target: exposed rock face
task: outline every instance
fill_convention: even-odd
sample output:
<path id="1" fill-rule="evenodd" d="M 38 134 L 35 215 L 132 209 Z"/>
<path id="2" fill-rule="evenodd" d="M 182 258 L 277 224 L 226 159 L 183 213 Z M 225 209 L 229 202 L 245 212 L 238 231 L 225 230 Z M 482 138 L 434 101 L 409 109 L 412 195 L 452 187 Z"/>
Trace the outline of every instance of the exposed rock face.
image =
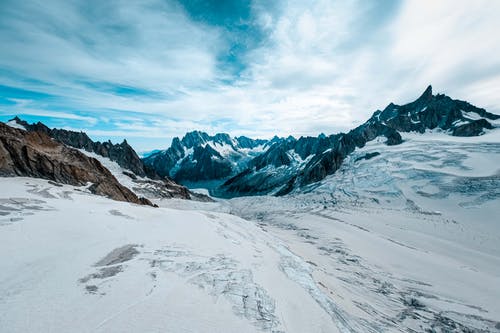
<path id="1" fill-rule="evenodd" d="M 321 135 L 317 137 L 302 137 L 297 140 L 288 140 L 274 145 L 267 151 L 250 162 L 248 169 L 225 182 L 215 193 L 221 196 L 230 196 L 246 194 L 264 194 L 275 191 L 277 195 L 285 195 L 295 188 L 303 186 L 319 181 L 338 170 L 346 156 L 353 152 L 356 147 L 362 147 L 368 142 L 379 136 L 385 136 L 389 145 L 402 143 L 401 135 L 393 129 L 379 123 L 366 123 L 345 134 L 340 134 L 328 136 Z"/>
<path id="2" fill-rule="evenodd" d="M 192 157 L 191 159 L 183 159 L 178 170 L 175 175 L 175 178 L 180 181 L 185 180 L 197 181 L 204 180 L 221 179 L 229 176 L 232 172 L 231 162 L 223 158 L 221 154 L 208 145 L 204 147 L 198 146 L 194 147 Z"/>
<path id="3" fill-rule="evenodd" d="M 464 101 L 454 100 L 444 94 L 432 95 L 432 86 L 429 86 L 421 96 L 414 102 L 401 106 L 390 103 L 383 111 L 376 111 L 370 120 L 381 122 L 394 129 L 403 132 L 416 131 L 422 133 L 429 129 L 434 129 L 438 128 L 449 132 L 455 136 L 474 136 L 481 135 L 485 129 L 493 129 L 492 124 L 487 120 L 498 120 L 500 116 L 488 112 L 482 108 L 478 108 Z"/>
<path id="4" fill-rule="evenodd" d="M 89 187 L 90 191 L 96 194 L 110 197 L 115 200 L 124 201 L 140 204 L 153 205 L 147 199 L 139 198 L 127 188 L 121 185 L 109 171 L 98 160 L 88 157 L 79 151 L 68 147 L 52 139 L 44 132 L 35 131 L 28 132 L 0 123 L 0 176 L 24 176 L 48 179 L 58 182 L 78 186 L 85 185 L 89 182 L 94 184 Z"/>
<path id="5" fill-rule="evenodd" d="M 211 198 L 205 195 L 196 193 L 190 191 L 184 186 L 177 184 L 173 180 L 166 178 L 159 180 L 155 180 L 144 178 L 139 179 L 132 173 L 126 175 L 131 177 L 134 184 L 131 188 L 135 193 L 151 199 L 169 199 L 174 198 L 209 202 L 213 201 Z"/>
<path id="6" fill-rule="evenodd" d="M 291 157 L 287 154 L 289 144 L 278 145 L 280 144 L 275 144 L 269 148 L 266 152 L 258 156 L 252 160 L 249 164 L 250 168 L 254 167 L 259 170 L 269 165 L 272 165 L 276 167 L 286 166 L 290 165 L 292 161 Z"/>
<path id="7" fill-rule="evenodd" d="M 363 156 L 359 157 L 354 161 L 357 162 L 361 160 L 368 160 L 373 158 L 381 154 L 379 153 L 381 152 L 375 152 L 371 153 L 368 153 Z"/>
<path id="8" fill-rule="evenodd" d="M 131 146 L 125 140 L 119 144 L 112 144 L 110 141 L 106 142 L 95 142 L 89 138 L 87 134 L 83 132 L 78 132 L 61 129 L 51 129 L 42 123 L 30 124 L 16 117 L 12 120 L 23 126 L 27 131 L 36 131 L 45 133 L 56 140 L 69 146 L 95 153 L 116 162 L 122 167 L 131 171 L 135 174 L 141 177 L 147 176 L 151 178 L 158 178 L 152 169 L 147 168 Z"/>
<path id="9" fill-rule="evenodd" d="M 155 153 L 143 159 L 145 165 L 156 171 L 159 175 L 170 177 L 177 181 L 186 181 L 193 182 L 210 180 L 225 179 L 244 169 L 250 159 L 260 153 L 259 146 L 262 150 L 268 142 L 267 140 L 254 140 L 243 136 L 232 138 L 227 134 L 221 133 L 211 136 L 204 132 L 194 131 L 186 134 L 182 139 L 174 138 L 172 142 L 171 147 L 166 150 Z"/>
<path id="10" fill-rule="evenodd" d="M 161 177 L 153 170 L 145 165 L 125 139 L 121 144 L 112 144 L 110 141 L 101 143 L 92 141 L 85 132 L 78 132 L 61 129 L 51 129 L 42 123 L 30 124 L 16 117 L 9 122 L 13 122 L 28 131 L 45 133 L 50 136 L 55 140 L 66 145 L 87 151 L 110 159 L 129 171 L 123 173 L 134 180 L 132 181 L 138 185 L 130 188 L 136 193 L 152 199 L 168 198 L 192 199 L 206 201 L 210 200 L 208 197 L 190 192 L 187 188 L 176 183 L 172 180 L 166 177 Z M 99 191 L 101 187 L 92 187 L 94 190 Z"/>
<path id="11" fill-rule="evenodd" d="M 455 126 L 453 129 L 452 135 L 457 136 L 466 136 L 464 137 L 476 136 L 481 135 L 484 131 L 484 129 L 493 129 L 493 127 L 491 123 L 490 123 L 485 119 L 477 119 L 479 120 L 474 120 L 470 122 L 459 126 Z"/>
<path id="12" fill-rule="evenodd" d="M 414 102 L 401 106 L 390 103 L 383 111 L 376 111 L 368 121 L 347 133 L 327 136 L 323 134 L 317 137 L 302 137 L 297 140 L 287 140 L 275 143 L 271 148 L 248 163 L 248 168 L 224 183 L 214 194 L 222 196 L 251 195 L 273 193 L 277 195 L 284 195 L 297 188 L 305 186 L 319 181 L 338 170 L 345 158 L 357 148 L 361 148 L 368 142 L 380 136 L 386 137 L 386 145 L 396 145 L 402 143 L 402 138 L 399 132 L 407 132 L 414 131 L 422 133 L 430 129 L 440 129 L 456 136 L 475 136 L 483 134 L 485 130 L 495 128 L 489 121 L 498 120 L 500 116 L 490 113 L 461 100 L 454 100 L 447 96 L 439 94 L 434 96 L 430 85 L 421 96 Z"/>

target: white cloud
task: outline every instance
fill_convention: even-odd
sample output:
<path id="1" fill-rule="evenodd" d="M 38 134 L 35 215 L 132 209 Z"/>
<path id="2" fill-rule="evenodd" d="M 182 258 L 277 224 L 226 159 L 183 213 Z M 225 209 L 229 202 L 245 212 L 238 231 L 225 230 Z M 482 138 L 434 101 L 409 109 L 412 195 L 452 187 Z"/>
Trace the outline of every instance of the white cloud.
<path id="1" fill-rule="evenodd" d="M 432 82 L 441 90 L 457 98 L 466 99 L 480 106 L 488 106 L 498 113 L 500 109 L 498 102 L 498 95 L 489 89 L 484 90 L 476 88 L 482 87 L 488 82 L 494 81 L 500 84 L 500 58 L 494 55 L 500 54 L 500 45 L 496 33 L 500 28 L 498 17 L 500 10 L 500 2 L 483 0 L 477 1 L 459 1 L 445 0 L 436 2 L 432 1 L 420 1 L 415 0 L 405 2 L 398 17 L 390 27 L 394 42 L 389 53 L 390 58 L 395 60 L 395 67 L 406 69 L 412 77 L 410 82 L 405 84 L 408 91 L 412 84 L 424 85 Z M 401 95 L 408 96 L 408 92 L 401 91 Z"/>
<path id="2" fill-rule="evenodd" d="M 43 5 L 34 1 L 27 1 L 13 6 L 2 15 L 3 25 L 8 27 L 7 31 L 0 35 L 0 42 L 8 47 L 2 50 L 1 65 L 21 75 L 54 84 L 46 88 L 47 92 L 57 94 L 67 89 L 65 96 L 74 97 L 86 92 L 89 98 L 94 91 L 81 86 L 78 81 L 105 82 L 159 91 L 175 91 L 183 86 L 195 86 L 207 84 L 214 78 L 215 64 L 215 55 L 213 51 L 221 42 L 216 30 L 204 29 L 192 24 L 177 7 L 158 1 L 137 2 L 121 1 L 111 1 L 106 15 L 97 17 L 84 13 L 88 8 L 81 8 L 85 2 L 50 1 Z"/>
<path id="3" fill-rule="evenodd" d="M 225 131 L 237 135 L 265 136 L 280 135 L 314 135 L 350 129 L 390 102 L 405 103 L 417 97 L 428 84 L 433 84 L 436 91 L 444 92 L 455 98 L 465 99 L 499 113 L 498 88 L 500 80 L 500 46 L 495 33 L 500 28 L 496 14 L 500 12 L 500 2 L 491 1 L 409 0 L 386 7 L 378 3 L 355 0 L 286 1 L 277 13 L 270 13 L 262 3 L 254 2 L 255 22 L 270 34 L 259 47 L 248 52 L 242 59 L 247 66 L 240 76 L 225 84 L 228 74 L 216 59 L 227 43 L 220 28 L 192 21 L 178 6 L 157 0 L 136 3 L 116 0 L 102 4 L 109 7 L 107 17 L 96 17 L 89 8 L 75 2 L 23 2 L 5 11 L 3 27 L 9 27 L 12 33 L 0 33 L 0 44 L 9 45 L 0 56 L 2 67 L 29 78 L 50 83 L 46 85 L 7 76 L 0 78 L 0 84 L 37 89 L 50 94 L 63 96 L 77 107 L 90 110 L 123 110 L 120 116 L 96 113 L 95 117 L 117 127 L 109 131 L 98 130 L 99 135 L 112 134 L 158 137 L 180 135 L 189 130 Z M 165 98 L 137 95 L 121 96 L 82 83 L 81 81 L 122 85 L 161 93 Z M 141 112 L 151 123 L 141 122 Z M 227 122 L 217 122 L 222 119 L 231 119 Z"/>

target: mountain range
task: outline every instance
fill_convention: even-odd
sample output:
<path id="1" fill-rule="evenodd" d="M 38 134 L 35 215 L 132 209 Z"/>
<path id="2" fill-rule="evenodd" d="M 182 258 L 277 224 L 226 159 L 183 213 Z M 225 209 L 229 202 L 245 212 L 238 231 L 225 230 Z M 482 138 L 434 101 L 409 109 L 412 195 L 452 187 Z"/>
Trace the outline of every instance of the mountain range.
<path id="1" fill-rule="evenodd" d="M 130 197 L 130 201 L 139 202 L 142 196 L 145 203 L 149 199 L 176 197 L 186 199 L 208 200 L 208 198 L 190 191 L 179 183 L 189 185 L 203 183 L 215 197 L 228 197 L 269 194 L 280 196 L 296 191 L 304 191 L 338 170 L 347 156 L 374 140 L 383 140 L 387 146 L 402 144 L 401 132 L 413 132 L 440 131 L 452 136 L 478 136 L 498 126 L 500 117 L 463 101 L 454 99 L 442 94 L 433 95 L 430 85 L 419 98 L 412 102 L 404 105 L 389 104 L 385 109 L 376 111 L 366 122 L 348 132 L 314 137 L 282 138 L 276 136 L 269 140 L 248 138 L 244 136 L 234 137 L 224 133 L 212 135 L 199 131 L 188 132 L 182 139 L 174 138 L 169 149 L 156 151 L 142 159 L 138 155 L 125 139 L 121 144 L 93 141 L 86 133 L 59 129 L 52 129 L 40 122 L 31 124 L 16 117 L 1 127 L 2 141 L 2 173 L 40 177 L 72 184 L 83 184 L 88 181 L 108 190 L 99 192 L 123 201 L 130 195 L 116 194 L 120 184 L 126 184 L 137 197 Z M 88 169 L 83 173 L 74 171 L 60 173 L 66 169 L 64 163 L 74 166 L 75 157 L 79 166 L 85 165 Z M 108 177 L 103 164 L 114 170 L 114 178 Z M 102 177 L 98 173 L 91 177 L 92 169 L 104 170 Z M 53 145 L 57 145 L 58 152 L 54 153 Z M 14 137 L 19 137 L 18 142 L 14 144 Z M 101 180 L 108 179 L 113 185 Z M 118 170 L 111 163 L 117 163 Z M 372 155 L 362 157 L 370 159 Z M 109 190 L 110 186 L 116 190 Z"/>
<path id="2" fill-rule="evenodd" d="M 163 330 L 193 332 L 496 332 L 500 333 L 500 291 L 494 287 L 500 280 L 500 230 L 497 223 L 500 204 L 500 117 L 468 103 L 439 94 L 433 96 L 431 86 L 415 101 L 401 106 L 393 104 L 375 112 L 366 122 L 346 133 L 296 138 L 292 137 L 261 140 L 195 131 L 173 140 L 171 148 L 140 158 L 126 140 L 120 143 L 93 141 L 86 133 L 50 128 L 41 123 L 30 124 L 17 117 L 0 124 L 0 251 L 6 259 L 0 263 L 0 330 L 9 332 L 54 331 L 142 332 Z M 185 186 L 205 185 L 215 196 L 232 198 L 211 198 Z"/>
<path id="3" fill-rule="evenodd" d="M 478 136 L 498 125 L 499 116 L 460 100 L 456 100 L 442 94 L 433 95 L 431 86 L 428 86 L 422 95 L 413 102 L 403 105 L 389 104 L 385 109 L 376 111 L 366 122 L 347 133 L 340 133 L 327 136 L 322 134 L 317 137 L 283 138 L 274 137 L 270 140 L 255 140 L 244 137 L 231 138 L 228 134 L 220 133 L 212 136 L 200 131 L 189 132 L 182 139 L 174 138 L 170 148 L 155 153 L 143 159 L 145 165 L 161 175 L 171 177 L 179 182 L 192 182 L 212 180 L 223 180 L 211 189 L 212 195 L 226 197 L 267 194 L 284 195 L 319 181 L 338 170 L 345 158 L 355 150 L 378 138 L 384 138 L 387 145 L 398 145 L 403 141 L 399 132 L 416 132 L 423 133 L 429 130 L 442 131 L 452 136 Z"/>
<path id="4" fill-rule="evenodd" d="M 0 134 L 0 175 L 7 175 L 28 176 L 48 179 L 66 184 L 79 185 L 85 185 L 88 181 L 94 184 L 88 189 L 93 193 L 105 195 L 117 200 L 153 205 L 148 199 L 169 198 L 193 199 L 205 201 L 208 197 L 192 192 L 167 177 L 162 177 L 146 166 L 126 140 L 119 144 L 114 144 L 110 141 L 105 142 L 93 141 L 86 133 L 48 127 L 41 122 L 30 124 L 16 116 L 5 124 L 1 123 Z"/>
<path id="5" fill-rule="evenodd" d="M 211 136 L 204 132 L 198 131 L 194 131 L 187 133 L 181 140 L 177 137 L 173 138 L 171 146 L 168 149 L 154 153 L 143 159 L 145 165 L 149 167 L 162 176 L 168 176 L 178 181 L 188 181 L 193 182 L 211 180 L 223 179 L 233 175 L 245 168 L 247 163 L 254 157 L 264 151 L 273 143 L 279 141 L 278 137 L 272 140 L 256 140 L 243 136 L 232 138 L 229 134 L 221 133 Z"/>

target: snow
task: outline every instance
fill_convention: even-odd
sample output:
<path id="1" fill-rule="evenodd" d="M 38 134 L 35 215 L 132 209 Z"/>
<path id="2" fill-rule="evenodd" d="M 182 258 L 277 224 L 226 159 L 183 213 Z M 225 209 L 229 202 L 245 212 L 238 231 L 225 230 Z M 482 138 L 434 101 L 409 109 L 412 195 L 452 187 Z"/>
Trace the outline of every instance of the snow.
<path id="1" fill-rule="evenodd" d="M 309 155 L 304 159 L 300 158 L 302 157 L 292 149 L 291 149 L 287 151 L 287 154 L 295 164 L 297 164 L 296 168 L 300 168 L 306 165 L 315 155 L 311 154 Z M 323 154 L 331 150 L 331 149 L 326 150 L 328 151 L 323 152 Z"/>
<path id="2" fill-rule="evenodd" d="M 233 138 L 232 140 L 233 146 L 226 143 L 212 142 L 208 142 L 207 144 L 221 155 L 223 159 L 228 159 L 235 167 L 236 172 L 239 172 L 246 168 L 247 163 L 254 157 L 266 150 L 264 145 L 260 145 L 255 147 L 251 149 L 247 148 L 238 148 L 237 143 Z M 220 160 L 220 158 L 216 156 L 211 156 L 212 160 Z"/>
<path id="3" fill-rule="evenodd" d="M 485 130 L 485 134 L 479 136 L 471 137 L 466 137 L 452 136 L 438 129 L 434 130 L 428 130 L 424 133 L 412 132 L 401 132 L 402 139 L 405 141 L 412 141 L 416 142 L 421 141 L 429 141 L 433 142 L 435 141 L 455 143 L 467 143 L 471 144 L 482 143 L 500 143 L 500 129 L 496 128 L 492 130 Z M 366 144 L 368 145 L 379 143 L 381 139 L 377 140 L 377 139 Z"/>
<path id="4" fill-rule="evenodd" d="M 466 112 L 462 110 L 462 115 L 465 117 L 469 118 L 471 120 L 478 120 L 483 118 L 478 114 L 474 112 Z"/>
<path id="5" fill-rule="evenodd" d="M 215 212 L 173 210 L 168 208 L 154 208 L 113 201 L 83 192 L 71 186 L 54 186 L 43 180 L 24 178 L 2 178 L 2 212 L 12 212 L 0 218 L 0 250 L 6 260 L 0 260 L 0 319 L 2 331 L 11 332 L 89 332 L 163 331 L 178 332 L 248 332 L 271 331 L 304 332 L 310 330 L 336 332 L 338 327 L 304 289 L 280 269 L 283 254 L 275 248 L 280 242 L 254 224 L 234 216 Z M 120 258 L 108 266 L 99 266 L 105 258 Z M 131 258 L 120 256 L 118 252 L 126 250 L 133 254 Z"/>
<path id="6" fill-rule="evenodd" d="M 253 148 L 237 148 L 239 149 L 237 150 L 245 155 L 250 155 L 255 156 L 258 154 L 265 152 L 269 147 L 265 144 L 261 144 L 261 145 L 256 146 Z"/>
<path id="7" fill-rule="evenodd" d="M 231 145 L 225 143 L 211 142 L 206 143 L 223 157 L 227 157 L 231 155 L 232 154 L 234 154 L 235 150 Z"/>
<path id="8" fill-rule="evenodd" d="M 9 120 L 11 121 L 6 122 L 6 126 L 7 125 L 13 128 L 24 130 L 26 131 L 26 128 L 22 125 L 18 123 L 18 122 L 14 120 Z"/>
<path id="9" fill-rule="evenodd" d="M 474 112 L 466 112 L 462 110 L 462 115 L 467 118 L 471 120 L 475 120 L 484 119 L 488 121 L 490 123 L 497 126 L 500 126 L 500 119 L 494 120 L 482 117 L 478 114 Z"/>
<path id="10" fill-rule="evenodd" d="M 106 157 L 104 157 L 93 152 L 89 152 L 83 149 L 77 149 L 81 152 L 90 157 L 97 159 L 103 166 L 107 168 L 118 181 L 122 185 L 128 188 L 134 192 L 134 193 L 139 194 L 133 189 L 139 185 L 134 182 L 131 178 L 123 173 L 124 171 L 130 173 L 131 171 L 123 168 L 115 162 Z M 139 177 L 137 175 L 137 179 L 142 180 L 146 180 L 145 178 Z"/>
<path id="11" fill-rule="evenodd" d="M 179 170 L 180 169 L 182 164 L 185 160 L 189 160 L 193 158 L 194 148 L 189 148 L 183 147 L 184 151 L 184 157 L 180 158 L 172 168 L 170 171 L 170 176 L 175 176 L 175 175 Z M 162 152 L 164 153 L 162 154 L 166 154 L 167 150 L 166 150 Z M 196 160 L 193 160 L 193 162 L 196 162 Z"/>
<path id="12" fill-rule="evenodd" d="M 452 125 L 457 126 L 457 127 L 462 125 L 469 124 L 469 122 L 468 121 L 457 119 L 459 120 L 454 121 L 452 124 Z"/>
<path id="13" fill-rule="evenodd" d="M 459 138 L 436 132 L 421 134 L 403 133 L 404 144 L 385 146 L 385 138 L 371 142 L 348 157 L 339 171 L 307 189 L 284 197 L 262 196 L 238 198 L 207 203 L 176 199 L 155 201 L 161 208 L 155 208 L 114 201 L 88 193 L 85 187 L 57 186 L 43 180 L 28 178 L 1 178 L 0 213 L 0 332 L 158 332 L 340 332 L 479 331 L 500 332 L 500 302 L 500 228 L 497 217 L 500 212 L 500 149 L 499 130 L 492 130 L 479 137 Z M 125 184 L 129 181 L 117 164 L 93 154 Z M 373 151 L 381 154 L 368 160 L 358 158 Z"/>
<path id="14" fill-rule="evenodd" d="M 304 193 L 300 192 L 284 197 L 255 197 L 230 199 L 232 213 L 257 222 L 269 232 L 278 236 L 294 254 L 312 265 L 312 275 L 317 285 L 335 296 L 336 304 L 350 320 L 354 315 L 381 326 L 375 331 L 424 331 L 428 329 L 453 331 L 453 326 L 464 325 L 473 331 L 499 332 L 500 304 L 500 290 L 495 286 L 500 285 L 500 227 L 497 220 L 500 204 L 500 143 L 497 129 L 480 137 L 468 138 L 451 137 L 442 133 L 403 134 L 405 143 L 395 146 L 386 146 L 381 139 L 370 143 L 347 158 L 340 170 Z M 355 160 L 369 152 L 382 153 L 369 160 Z M 452 326 L 446 326 L 443 317 L 454 321 Z M 367 331 L 368 327 L 364 326 L 357 331 Z"/>

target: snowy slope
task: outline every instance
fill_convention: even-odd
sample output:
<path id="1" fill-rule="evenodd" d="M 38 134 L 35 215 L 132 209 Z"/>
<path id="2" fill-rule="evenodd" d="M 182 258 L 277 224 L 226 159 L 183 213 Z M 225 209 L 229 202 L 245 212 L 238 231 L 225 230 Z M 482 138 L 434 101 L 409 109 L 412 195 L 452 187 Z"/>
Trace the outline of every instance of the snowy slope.
<path id="1" fill-rule="evenodd" d="M 500 131 L 496 130 L 476 138 L 455 138 L 436 133 L 404 135 L 404 144 L 390 147 L 375 141 L 351 154 L 337 173 L 306 189 L 283 197 L 245 197 L 211 203 L 172 199 L 155 201 L 161 208 L 144 207 L 110 200 L 89 194 L 85 189 L 51 184 L 47 181 L 28 178 L 0 178 L 0 326 L 2 332 L 291 332 L 500 332 L 500 228 L 498 221 L 500 202 Z M 117 176 L 123 171 L 103 160 Z"/>
<path id="2" fill-rule="evenodd" d="M 500 331 L 500 249 L 500 226 L 498 218 L 500 211 L 500 129 L 475 138 L 453 138 L 440 133 L 406 134 L 402 145 L 389 147 L 380 142 L 373 142 L 353 153 L 338 172 L 315 186 L 285 197 L 256 197 L 236 198 L 229 201 L 231 212 L 256 222 L 287 244 L 288 248 L 312 265 L 312 275 L 323 290 L 329 291 L 339 306 L 353 316 L 359 316 L 376 325 L 380 331 L 413 331 L 462 332 L 477 331 L 496 332 Z M 367 160 L 363 158 L 377 152 L 381 153 Z"/>
<path id="3" fill-rule="evenodd" d="M 198 200 L 206 200 L 207 196 L 196 196 L 184 187 L 169 180 L 154 180 L 147 177 L 141 177 L 134 174 L 129 170 L 122 167 L 116 162 L 95 153 L 86 151 L 83 148 L 78 150 L 88 156 L 96 159 L 111 172 L 120 184 L 128 188 L 137 195 L 154 201 L 160 198 L 178 198 Z"/>
<path id="4" fill-rule="evenodd" d="M 137 191 L 133 189 L 138 186 L 137 182 L 134 182 L 133 179 L 125 174 L 126 172 L 130 173 L 130 171 L 120 166 L 117 162 L 113 161 L 106 157 L 104 157 L 93 152 L 89 152 L 83 149 L 78 149 L 79 151 L 88 156 L 96 159 L 105 167 L 109 170 L 118 181 L 119 183 L 133 191 L 136 194 L 142 194 Z M 140 177 L 136 176 L 136 178 L 143 181 L 148 179 L 144 177 Z"/>
<path id="5" fill-rule="evenodd" d="M 339 331 L 344 327 L 356 327 L 356 318 L 344 322 L 334 321 L 308 293 L 312 280 L 308 272 L 309 265 L 293 255 L 278 240 L 261 230 L 254 224 L 233 216 L 217 213 L 186 211 L 130 205 L 91 195 L 71 186 L 54 186 L 45 181 L 26 178 L 1 178 L 0 250 L 3 258 L 0 262 L 0 330 L 7 332 L 154 332 L 158 331 L 177 332 L 274 332 Z"/>
<path id="6" fill-rule="evenodd" d="M 26 131 L 26 129 L 23 125 L 19 123 L 15 120 L 11 120 L 5 123 L 7 124 L 7 125 L 14 128 L 24 130 Z"/>

